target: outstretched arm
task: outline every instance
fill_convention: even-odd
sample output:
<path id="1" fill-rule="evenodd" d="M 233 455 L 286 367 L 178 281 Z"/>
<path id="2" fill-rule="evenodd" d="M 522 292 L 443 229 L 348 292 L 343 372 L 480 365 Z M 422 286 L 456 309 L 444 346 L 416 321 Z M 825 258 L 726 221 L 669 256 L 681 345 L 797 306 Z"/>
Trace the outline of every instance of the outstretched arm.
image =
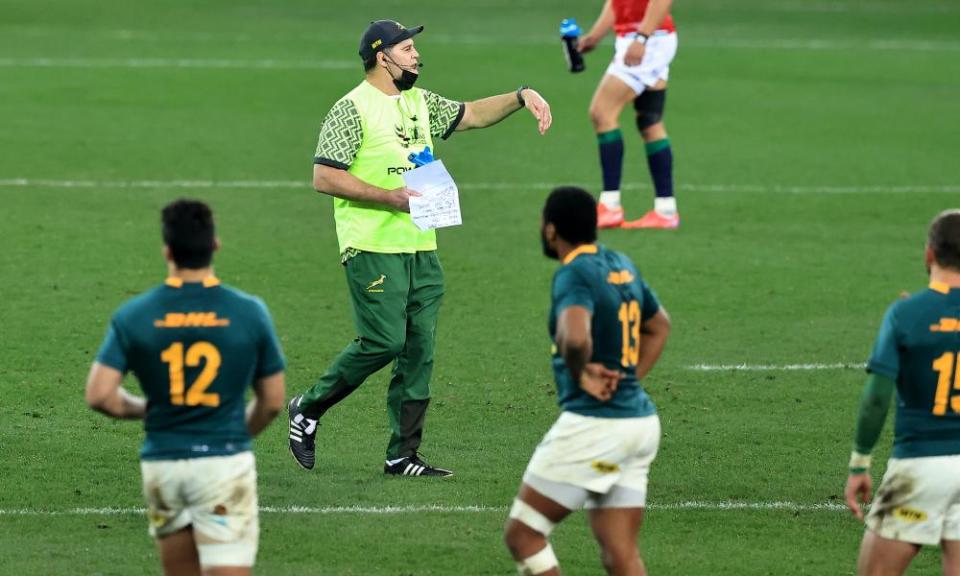
<path id="1" fill-rule="evenodd" d="M 460 131 L 491 126 L 524 107 L 529 109 L 538 122 L 538 129 L 541 134 L 545 133 L 552 123 L 552 117 L 549 104 L 542 97 L 539 93 L 529 88 L 525 88 L 518 92 L 513 92 L 498 95 L 466 103 L 463 117 L 455 130 Z"/>

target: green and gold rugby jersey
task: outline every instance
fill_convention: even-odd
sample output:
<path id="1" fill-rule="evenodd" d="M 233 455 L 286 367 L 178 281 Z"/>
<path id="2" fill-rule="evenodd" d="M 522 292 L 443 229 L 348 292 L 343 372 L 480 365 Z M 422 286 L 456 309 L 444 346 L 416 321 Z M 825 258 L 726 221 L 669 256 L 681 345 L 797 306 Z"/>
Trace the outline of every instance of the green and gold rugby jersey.
<path id="1" fill-rule="evenodd" d="M 448 138 L 463 117 L 465 105 L 416 87 L 395 96 L 387 95 L 365 80 L 335 104 L 328 114 L 321 129 L 314 162 L 347 171 L 364 182 L 386 189 L 395 189 L 405 185 L 400 174 L 415 167 L 408 159 L 410 153 L 418 153 L 428 146 L 434 149 L 433 137 Z M 409 214 L 391 209 L 380 204 L 334 198 L 336 227 L 341 254 L 346 254 L 350 249 L 382 253 L 409 253 L 436 249 L 436 231 L 420 231 L 413 223 Z"/>
<path id="2" fill-rule="evenodd" d="M 162 460 L 231 455 L 251 449 L 251 440 L 245 422 L 245 394 L 255 380 L 284 370 L 284 358 L 268 311 L 262 300 L 221 284 L 212 276 L 201 283 L 186 283 L 171 277 L 166 283 L 128 301 L 114 315 L 96 360 L 102 364 L 135 375 L 147 400 L 145 423 L 146 437 L 141 452 L 143 460 Z"/>
<path id="3" fill-rule="evenodd" d="M 892 457 L 905 458 L 960 454 L 960 349 L 960 289 L 932 282 L 929 288 L 894 303 L 887 311 L 867 367 L 868 371 L 897 381 L 895 436 Z"/>
<path id="4" fill-rule="evenodd" d="M 658 300 L 627 256 L 598 245 L 582 245 L 568 255 L 553 277 L 551 313 L 549 320 L 549 331 L 552 341 L 556 342 L 557 320 L 565 308 L 572 306 L 581 306 L 591 311 L 591 331 L 593 343 L 592 362 L 601 363 L 609 368 L 621 371 L 624 375 L 615 394 L 609 401 L 601 402 L 588 394 L 574 381 L 562 357 L 554 345 L 553 360 L 554 375 L 558 391 L 558 402 L 563 410 L 587 416 L 614 418 L 624 418 L 648 416 L 656 413 L 655 405 L 643 389 L 635 373 L 641 342 L 641 324 L 655 315 L 661 309 Z"/>

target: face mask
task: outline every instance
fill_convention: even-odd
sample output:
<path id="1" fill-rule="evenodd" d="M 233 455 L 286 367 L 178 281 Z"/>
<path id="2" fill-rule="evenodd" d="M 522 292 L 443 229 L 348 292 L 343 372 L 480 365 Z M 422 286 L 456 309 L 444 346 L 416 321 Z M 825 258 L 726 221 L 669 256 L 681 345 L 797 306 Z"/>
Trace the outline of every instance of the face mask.
<path id="1" fill-rule="evenodd" d="M 404 91 L 411 89 L 417 80 L 419 75 L 417 72 L 412 72 L 406 68 L 401 66 L 384 52 L 384 56 L 389 62 L 401 69 L 401 75 L 397 78 L 393 78 L 391 73 L 392 80 L 397 90 Z M 416 69 L 422 68 L 422 64 L 418 63 L 412 66 Z"/>
<path id="2" fill-rule="evenodd" d="M 411 89 L 414 85 L 420 74 L 411 72 L 403 68 L 399 78 L 393 78 L 393 82 L 397 89 L 401 91 L 405 91 Z"/>

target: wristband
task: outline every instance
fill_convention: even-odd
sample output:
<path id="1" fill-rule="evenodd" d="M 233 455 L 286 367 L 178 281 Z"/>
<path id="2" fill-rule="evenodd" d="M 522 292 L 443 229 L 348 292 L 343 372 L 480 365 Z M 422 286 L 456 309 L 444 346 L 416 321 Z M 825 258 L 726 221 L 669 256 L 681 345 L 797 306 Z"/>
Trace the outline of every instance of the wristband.
<path id="1" fill-rule="evenodd" d="M 851 474 L 858 474 L 865 473 L 869 470 L 871 462 L 871 455 L 867 454 L 861 454 L 855 451 L 853 451 L 850 456 L 849 467 Z"/>
<path id="2" fill-rule="evenodd" d="M 631 36 L 635 42 L 638 42 L 645 45 L 649 37 L 648 35 L 641 32 L 635 32 Z"/>
<path id="3" fill-rule="evenodd" d="M 522 91 L 526 89 L 530 89 L 528 85 L 522 85 L 517 89 L 516 94 L 517 99 L 519 104 L 521 108 L 525 108 L 525 101 L 522 95 Z"/>

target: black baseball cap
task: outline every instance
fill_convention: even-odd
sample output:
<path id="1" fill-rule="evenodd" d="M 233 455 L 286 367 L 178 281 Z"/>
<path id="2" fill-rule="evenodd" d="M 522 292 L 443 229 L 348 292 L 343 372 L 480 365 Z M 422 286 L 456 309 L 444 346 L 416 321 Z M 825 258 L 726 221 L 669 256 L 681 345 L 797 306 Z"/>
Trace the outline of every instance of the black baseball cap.
<path id="1" fill-rule="evenodd" d="M 412 28 L 406 28 L 398 22 L 390 20 L 379 20 L 371 22 L 361 37 L 359 54 L 364 61 L 371 59 L 378 51 L 397 44 L 418 34 L 423 30 L 423 25 Z"/>

